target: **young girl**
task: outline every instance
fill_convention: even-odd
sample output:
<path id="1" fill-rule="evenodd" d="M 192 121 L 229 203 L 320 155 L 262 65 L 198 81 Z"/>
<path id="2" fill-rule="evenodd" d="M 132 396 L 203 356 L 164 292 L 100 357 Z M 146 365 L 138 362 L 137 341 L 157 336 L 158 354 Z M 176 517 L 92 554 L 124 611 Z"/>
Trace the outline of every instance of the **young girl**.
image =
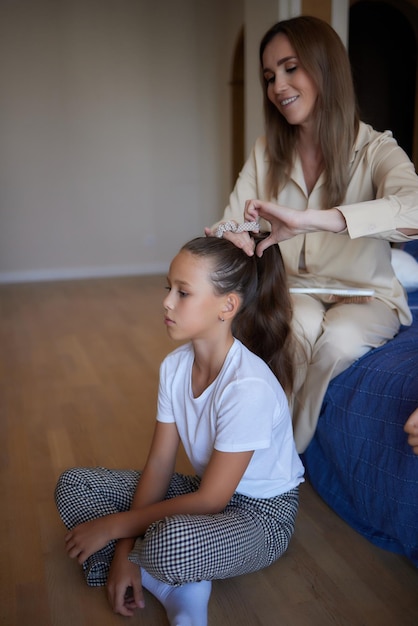
<path id="1" fill-rule="evenodd" d="M 115 612 L 128 616 L 144 605 L 142 585 L 164 604 L 170 625 L 206 626 L 211 581 L 256 571 L 271 564 L 285 552 L 293 533 L 298 504 L 298 486 L 303 480 L 303 467 L 295 449 L 286 393 L 291 394 L 293 375 L 292 361 L 294 346 L 291 330 L 291 309 L 285 273 L 278 246 L 270 247 L 261 258 L 250 257 L 226 239 L 202 236 L 184 245 L 171 264 L 167 279 L 169 291 L 164 301 L 164 321 L 170 337 L 186 343 L 167 356 L 161 365 L 157 420 L 149 455 L 143 472 L 74 468 L 62 473 L 56 488 L 56 504 L 68 531 L 65 540 L 67 554 L 81 563 L 89 586 L 107 585 L 109 602 Z M 180 440 L 194 468 L 195 477 L 173 473 Z"/>

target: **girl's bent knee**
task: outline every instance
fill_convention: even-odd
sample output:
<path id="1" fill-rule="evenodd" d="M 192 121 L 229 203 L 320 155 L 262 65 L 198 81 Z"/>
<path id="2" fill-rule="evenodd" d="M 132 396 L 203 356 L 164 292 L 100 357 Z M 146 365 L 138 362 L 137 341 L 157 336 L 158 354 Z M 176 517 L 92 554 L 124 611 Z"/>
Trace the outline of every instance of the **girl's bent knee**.
<path id="1" fill-rule="evenodd" d="M 67 490 L 70 486 L 74 486 L 80 483 L 79 468 L 70 468 L 61 473 L 57 481 L 55 489 L 55 497 L 57 498 L 62 491 Z"/>
<path id="2" fill-rule="evenodd" d="M 171 585 L 175 585 L 196 580 L 191 574 L 205 549 L 205 542 L 203 534 L 192 525 L 192 517 L 196 523 L 196 516 L 184 515 L 175 515 L 160 520 L 150 525 L 143 539 L 135 549 L 140 564 L 148 570 L 154 577 Z"/>
<path id="3" fill-rule="evenodd" d="M 61 473 L 57 481 L 54 492 L 54 498 L 58 511 L 66 526 L 69 527 L 74 525 L 74 520 L 71 518 L 76 515 L 77 505 L 83 497 L 85 490 L 85 480 L 82 473 L 79 468 L 70 468 Z"/>

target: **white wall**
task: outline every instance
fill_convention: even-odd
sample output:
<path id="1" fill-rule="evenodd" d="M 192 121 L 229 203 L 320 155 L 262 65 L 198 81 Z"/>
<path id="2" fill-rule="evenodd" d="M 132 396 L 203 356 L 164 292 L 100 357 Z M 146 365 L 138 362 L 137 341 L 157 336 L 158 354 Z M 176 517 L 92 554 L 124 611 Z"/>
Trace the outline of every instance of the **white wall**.
<path id="1" fill-rule="evenodd" d="M 246 49 L 245 68 L 245 137 L 247 155 L 257 135 L 263 132 L 262 100 L 258 74 L 258 47 L 261 36 L 273 22 L 299 14 L 302 0 L 61 0 L 0 0 L 0 245 L 0 282 L 137 273 L 165 272 L 171 259 L 182 244 L 219 218 L 229 197 L 231 173 L 231 115 L 230 86 L 233 52 L 241 26 L 245 24 Z M 333 25 L 344 35 L 347 26 L 348 0 L 333 0 Z"/>
<path id="2" fill-rule="evenodd" d="M 163 272 L 181 244 L 218 218 L 230 192 L 229 83 L 233 45 L 243 21 L 243 2 L 239 0 L 161 0 L 157 2 L 131 0 L 0 0 L 0 235 L 0 282 L 114 274 Z"/>

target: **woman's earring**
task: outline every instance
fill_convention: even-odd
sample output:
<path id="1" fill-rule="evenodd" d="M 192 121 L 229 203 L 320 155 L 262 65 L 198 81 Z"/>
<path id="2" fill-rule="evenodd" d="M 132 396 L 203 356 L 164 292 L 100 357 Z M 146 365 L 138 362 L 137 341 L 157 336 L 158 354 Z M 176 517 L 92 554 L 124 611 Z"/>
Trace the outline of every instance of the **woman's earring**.
<path id="1" fill-rule="evenodd" d="M 223 322 L 226 320 L 222 317 L 218 317 L 219 321 Z"/>

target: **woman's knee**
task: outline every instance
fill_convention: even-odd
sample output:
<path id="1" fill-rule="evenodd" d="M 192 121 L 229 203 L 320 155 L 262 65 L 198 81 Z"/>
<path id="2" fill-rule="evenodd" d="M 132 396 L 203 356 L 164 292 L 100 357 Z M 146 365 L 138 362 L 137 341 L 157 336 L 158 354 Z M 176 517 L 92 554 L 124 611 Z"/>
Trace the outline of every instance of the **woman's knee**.
<path id="1" fill-rule="evenodd" d="M 372 325 L 367 318 L 362 316 L 361 312 L 363 305 L 358 304 L 353 311 L 353 306 L 345 305 L 336 310 L 332 308 L 324 319 L 323 332 L 315 347 L 316 357 L 325 358 L 335 363 L 342 362 L 352 362 L 364 355 L 372 348 L 377 346 L 387 340 L 387 337 L 376 336 L 376 333 L 372 331 Z M 343 311 L 346 306 L 347 310 Z"/>
<path id="2" fill-rule="evenodd" d="M 315 298 L 304 294 L 296 294 L 292 296 L 293 308 L 293 322 L 292 320 L 293 331 L 299 342 L 303 345 L 306 352 L 308 353 L 317 340 L 321 333 L 324 316 L 326 310 L 323 304 Z"/>

